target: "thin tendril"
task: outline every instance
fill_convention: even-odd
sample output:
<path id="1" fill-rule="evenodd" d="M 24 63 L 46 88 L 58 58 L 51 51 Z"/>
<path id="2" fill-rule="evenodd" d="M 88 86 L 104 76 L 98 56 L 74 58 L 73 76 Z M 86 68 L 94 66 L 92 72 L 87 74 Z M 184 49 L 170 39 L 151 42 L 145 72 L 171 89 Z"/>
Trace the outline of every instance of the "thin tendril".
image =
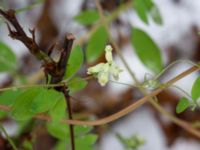
<path id="1" fill-rule="evenodd" d="M 194 102 L 193 104 L 194 104 L 199 107 L 200 107 L 200 105 L 196 102 L 198 101 L 193 100 L 193 98 L 185 91 L 179 87 L 175 85 L 170 86 L 173 87 L 181 91 L 182 92 Z"/>
<path id="2" fill-rule="evenodd" d="M 176 64 L 184 62 L 188 63 L 197 67 L 200 68 L 200 65 L 199 65 L 196 63 L 192 61 L 188 60 L 180 59 L 181 60 L 177 60 L 171 63 L 167 66 L 159 73 L 154 77 L 154 80 L 156 80 L 168 70 Z"/>
<path id="3" fill-rule="evenodd" d="M 186 91 L 175 85 L 171 85 L 171 87 L 177 89 L 183 93 L 189 98 L 192 99 L 192 98 Z"/>
<path id="4" fill-rule="evenodd" d="M 118 81 L 108 80 L 113 83 L 118 84 L 124 85 L 132 87 L 139 87 L 131 84 L 119 82 Z"/>

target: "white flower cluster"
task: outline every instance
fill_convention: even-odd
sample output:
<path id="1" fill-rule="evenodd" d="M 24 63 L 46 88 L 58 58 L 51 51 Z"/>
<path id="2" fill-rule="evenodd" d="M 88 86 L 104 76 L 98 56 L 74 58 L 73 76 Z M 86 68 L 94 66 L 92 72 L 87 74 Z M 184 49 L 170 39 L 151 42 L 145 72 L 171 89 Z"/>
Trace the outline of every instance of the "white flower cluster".
<path id="1" fill-rule="evenodd" d="M 89 68 L 88 67 L 88 72 L 86 73 L 93 75 L 97 78 L 99 83 L 100 83 L 101 86 L 105 86 L 109 79 L 110 74 L 115 78 L 113 79 L 118 80 L 119 76 L 119 73 L 122 72 L 122 68 L 121 70 L 113 61 L 112 52 L 112 47 L 109 45 L 107 45 L 105 49 L 105 56 L 107 63 L 101 63 Z"/>

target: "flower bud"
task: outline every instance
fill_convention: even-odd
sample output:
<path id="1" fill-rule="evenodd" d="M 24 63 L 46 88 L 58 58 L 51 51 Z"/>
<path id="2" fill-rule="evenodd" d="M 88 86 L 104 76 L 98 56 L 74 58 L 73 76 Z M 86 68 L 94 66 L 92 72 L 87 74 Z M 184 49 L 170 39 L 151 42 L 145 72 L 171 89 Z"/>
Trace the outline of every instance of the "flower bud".
<path id="1" fill-rule="evenodd" d="M 106 55 L 105 53 L 105 57 L 108 63 L 111 64 L 113 62 L 112 51 L 112 47 L 109 45 L 107 45 L 105 49 Z"/>

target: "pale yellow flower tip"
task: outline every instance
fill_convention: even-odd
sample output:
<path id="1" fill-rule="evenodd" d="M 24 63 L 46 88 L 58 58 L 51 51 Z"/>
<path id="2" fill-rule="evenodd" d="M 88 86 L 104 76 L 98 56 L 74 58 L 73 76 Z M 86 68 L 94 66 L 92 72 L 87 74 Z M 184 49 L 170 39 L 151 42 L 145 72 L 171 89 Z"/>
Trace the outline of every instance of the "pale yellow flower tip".
<path id="1" fill-rule="evenodd" d="M 110 52 L 114 49 L 110 46 L 112 45 L 107 45 L 105 48 L 106 53 L 107 52 L 110 51 Z"/>
<path id="2" fill-rule="evenodd" d="M 108 63 L 111 64 L 113 61 L 112 53 L 112 49 L 111 45 L 107 45 L 105 49 L 106 55 L 105 53 L 105 57 Z"/>

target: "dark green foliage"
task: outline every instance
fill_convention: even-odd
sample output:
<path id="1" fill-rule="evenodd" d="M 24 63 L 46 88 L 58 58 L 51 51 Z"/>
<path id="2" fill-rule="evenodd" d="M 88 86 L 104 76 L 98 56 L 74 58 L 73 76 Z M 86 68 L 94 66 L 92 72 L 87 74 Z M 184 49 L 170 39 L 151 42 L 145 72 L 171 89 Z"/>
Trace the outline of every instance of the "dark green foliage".
<path id="1" fill-rule="evenodd" d="M 149 35 L 140 29 L 136 28 L 134 28 L 133 30 L 132 28 L 131 41 L 136 53 L 141 61 L 144 65 L 155 73 L 159 73 L 163 68 L 163 65 L 160 50 L 158 46 L 156 44 L 150 37 Z"/>
<path id="2" fill-rule="evenodd" d="M 65 78 L 69 78 L 73 76 L 80 68 L 82 64 L 84 59 L 83 52 L 80 46 L 75 46 L 77 47 L 73 48 L 69 58 L 69 60 L 67 65 L 67 69 L 65 74 Z"/>
<path id="3" fill-rule="evenodd" d="M 98 59 L 103 53 L 108 39 L 108 35 L 104 27 L 103 28 L 102 26 L 98 28 L 91 36 L 89 41 L 88 42 L 87 48 L 86 51 L 86 57 L 88 62 L 91 63 Z"/>
<path id="4" fill-rule="evenodd" d="M 144 23 L 148 24 L 149 22 L 149 21 L 148 17 L 150 16 L 153 20 L 156 23 L 160 25 L 163 23 L 162 18 L 160 14 L 159 10 L 152 0 L 133 0 L 134 7 L 135 9 L 137 14 Z"/>
<path id="5" fill-rule="evenodd" d="M 4 43 L 0 41 L 0 72 L 13 72 L 17 67 L 17 60 L 15 55 L 9 47 Z"/>
<path id="6" fill-rule="evenodd" d="M 83 11 L 78 15 L 73 18 L 78 22 L 84 25 L 89 25 L 97 21 L 98 19 L 99 21 L 99 15 L 97 11 L 95 10 L 85 10 L 87 11 Z"/>

